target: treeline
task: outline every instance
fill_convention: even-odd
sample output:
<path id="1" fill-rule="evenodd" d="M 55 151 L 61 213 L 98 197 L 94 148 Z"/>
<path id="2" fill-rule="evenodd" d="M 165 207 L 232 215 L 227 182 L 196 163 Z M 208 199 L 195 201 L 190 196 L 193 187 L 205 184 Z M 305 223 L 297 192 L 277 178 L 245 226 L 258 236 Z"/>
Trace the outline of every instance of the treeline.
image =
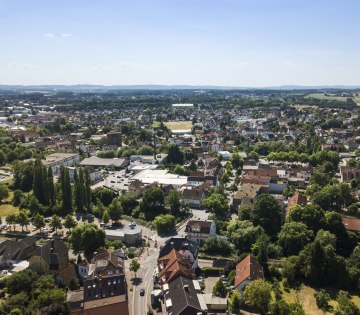
<path id="1" fill-rule="evenodd" d="M 75 209 L 80 212 L 86 211 L 90 211 L 91 207 L 91 192 L 90 188 L 91 184 L 90 174 L 86 168 L 80 168 L 79 171 L 75 170 L 73 176 L 74 185 L 71 184 L 69 169 L 64 167 L 60 168 L 58 181 L 55 184 L 51 166 L 47 170 L 39 158 L 35 162 L 19 163 L 15 164 L 14 169 L 14 180 L 11 188 L 14 190 L 13 205 L 18 206 L 22 209 L 26 208 L 30 210 L 31 215 L 38 213 L 50 214 L 55 213 L 63 215 L 70 213 Z"/>
<path id="2" fill-rule="evenodd" d="M 44 153 L 41 150 L 34 147 L 26 147 L 20 142 L 16 141 L 12 138 L 10 133 L 0 128 L 0 166 L 19 160 L 20 161 L 32 158 L 38 157 L 42 157 Z"/>
<path id="3" fill-rule="evenodd" d="M 278 161 L 299 162 L 303 163 L 308 162 L 312 165 L 315 166 L 323 164 L 325 162 L 330 162 L 336 168 L 340 160 L 340 157 L 338 152 L 327 150 L 323 150 L 313 154 L 309 155 L 305 153 L 300 153 L 296 151 L 284 152 L 272 152 L 267 155 L 267 160 L 272 161 Z"/>

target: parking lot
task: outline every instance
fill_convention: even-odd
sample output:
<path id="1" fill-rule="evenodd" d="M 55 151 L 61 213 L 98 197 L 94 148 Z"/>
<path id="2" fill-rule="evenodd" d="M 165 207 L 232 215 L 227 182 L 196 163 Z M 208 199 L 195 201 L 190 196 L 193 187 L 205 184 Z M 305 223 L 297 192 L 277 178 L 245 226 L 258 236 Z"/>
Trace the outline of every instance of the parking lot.
<path id="1" fill-rule="evenodd" d="M 123 190 L 128 190 L 128 188 L 132 180 L 131 179 L 132 174 L 128 173 L 126 173 L 124 169 L 119 171 L 114 171 L 109 173 L 104 179 L 104 180 L 98 182 L 90 188 L 94 189 L 98 187 L 107 187 L 113 189 L 118 192 L 120 192 Z"/>

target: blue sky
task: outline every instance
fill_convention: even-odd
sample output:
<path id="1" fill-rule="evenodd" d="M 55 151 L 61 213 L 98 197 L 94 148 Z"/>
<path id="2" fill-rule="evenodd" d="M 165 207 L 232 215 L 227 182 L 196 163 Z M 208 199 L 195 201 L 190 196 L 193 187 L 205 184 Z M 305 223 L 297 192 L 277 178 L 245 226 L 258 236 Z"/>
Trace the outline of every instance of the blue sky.
<path id="1" fill-rule="evenodd" d="M 262 87 L 290 84 L 307 85 L 360 85 L 360 1 L 354 0 L 175 0 L 0 0 L 0 84 L 103 84 L 107 85 L 138 84 L 188 84 Z"/>

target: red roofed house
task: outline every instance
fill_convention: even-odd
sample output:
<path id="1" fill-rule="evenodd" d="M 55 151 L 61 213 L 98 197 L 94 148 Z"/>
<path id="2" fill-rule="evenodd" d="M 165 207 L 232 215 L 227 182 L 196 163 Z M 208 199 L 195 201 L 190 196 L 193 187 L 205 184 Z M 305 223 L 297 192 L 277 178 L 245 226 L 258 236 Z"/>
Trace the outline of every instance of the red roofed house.
<path id="1" fill-rule="evenodd" d="M 286 210 L 287 214 L 291 206 L 295 205 L 306 206 L 307 204 L 307 198 L 301 194 L 300 193 L 296 193 L 296 194 L 289 198 L 288 205 Z"/>
<path id="2" fill-rule="evenodd" d="M 360 219 L 347 217 L 343 217 L 342 220 L 343 223 L 346 229 L 346 230 L 354 232 L 360 232 Z"/>
<path id="3" fill-rule="evenodd" d="M 236 274 L 235 278 L 234 285 L 239 291 L 243 291 L 243 290 L 246 286 L 248 284 L 252 281 L 259 279 L 264 279 L 263 268 L 257 260 L 250 255 L 249 255 L 239 263 L 237 264 L 236 269 Z"/>
<path id="4" fill-rule="evenodd" d="M 190 279 L 194 278 L 192 267 L 190 260 L 181 255 L 179 252 L 172 248 L 171 252 L 166 255 L 159 258 L 158 261 L 158 276 L 161 284 L 169 283 L 177 277 L 182 276 Z"/>

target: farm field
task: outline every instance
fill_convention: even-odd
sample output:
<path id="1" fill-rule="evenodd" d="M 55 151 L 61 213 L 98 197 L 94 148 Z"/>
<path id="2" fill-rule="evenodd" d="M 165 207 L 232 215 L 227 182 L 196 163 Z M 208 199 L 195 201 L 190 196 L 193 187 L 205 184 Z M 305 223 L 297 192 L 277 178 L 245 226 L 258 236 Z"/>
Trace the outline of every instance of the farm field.
<path id="1" fill-rule="evenodd" d="M 164 125 L 171 130 L 186 130 L 191 129 L 193 125 L 192 122 L 193 121 L 171 121 L 169 122 L 164 122 Z"/>

